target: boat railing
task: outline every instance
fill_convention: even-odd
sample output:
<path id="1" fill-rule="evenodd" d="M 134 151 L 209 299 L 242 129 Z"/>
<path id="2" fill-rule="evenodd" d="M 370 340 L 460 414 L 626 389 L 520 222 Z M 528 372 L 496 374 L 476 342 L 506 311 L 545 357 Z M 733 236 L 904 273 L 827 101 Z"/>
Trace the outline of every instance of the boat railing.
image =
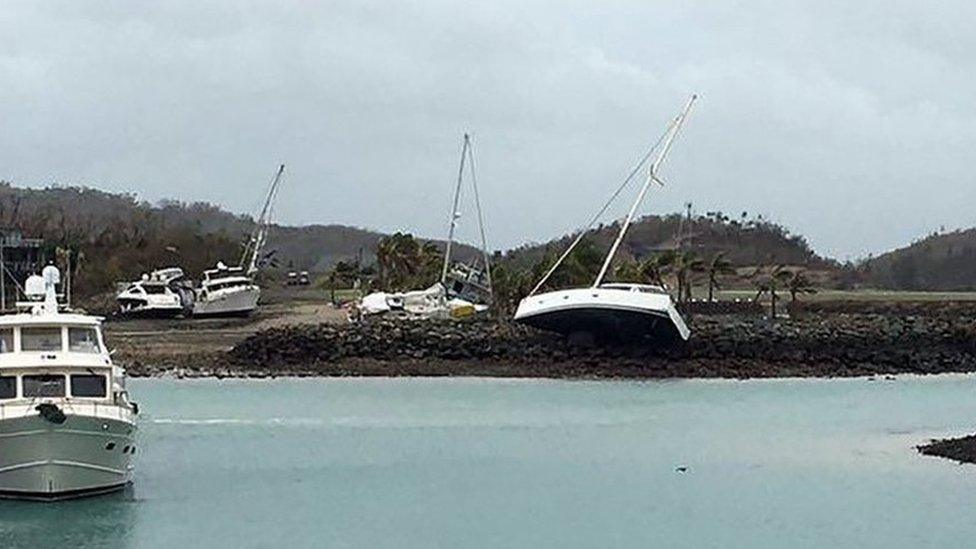
<path id="1" fill-rule="evenodd" d="M 126 421 L 132 421 L 135 412 L 124 403 L 70 400 L 60 400 L 55 403 L 70 415 L 86 416 Z M 22 400 L 11 402 L 0 403 L 0 420 L 22 417 L 32 415 L 36 412 L 36 406 L 48 399 L 32 399 L 28 401 Z"/>

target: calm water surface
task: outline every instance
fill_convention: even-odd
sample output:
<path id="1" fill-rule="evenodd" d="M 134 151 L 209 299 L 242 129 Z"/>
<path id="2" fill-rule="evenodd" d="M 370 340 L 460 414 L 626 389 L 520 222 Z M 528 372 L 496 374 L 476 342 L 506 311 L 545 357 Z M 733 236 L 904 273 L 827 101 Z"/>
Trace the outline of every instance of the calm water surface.
<path id="1" fill-rule="evenodd" d="M 976 531 L 976 468 L 918 456 L 912 446 L 930 438 L 976 431 L 976 377 L 951 376 L 925 379 L 806 381 L 561 382 L 464 379 L 410 379 L 225 381 L 134 380 L 130 390 L 143 409 L 135 487 L 125 494 L 56 504 L 0 502 L 0 547 L 400 547 L 970 547 Z"/>

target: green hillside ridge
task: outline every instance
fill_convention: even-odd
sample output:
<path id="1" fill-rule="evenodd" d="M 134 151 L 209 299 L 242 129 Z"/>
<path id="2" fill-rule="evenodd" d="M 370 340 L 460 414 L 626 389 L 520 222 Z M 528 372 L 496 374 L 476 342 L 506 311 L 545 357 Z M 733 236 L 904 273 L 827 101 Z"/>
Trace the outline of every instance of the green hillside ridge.
<path id="1" fill-rule="evenodd" d="M 861 268 L 870 284 L 884 289 L 944 291 L 976 290 L 976 228 L 932 234 L 905 247 L 894 250 L 865 261 Z"/>
<path id="2" fill-rule="evenodd" d="M 241 246 L 255 223 L 250 216 L 232 213 L 211 204 L 165 200 L 153 205 L 130 194 L 111 193 L 84 187 L 22 188 L 0 181 L 0 227 L 17 228 L 27 236 L 44 238 L 49 259 L 58 247 L 72 249 L 76 265 L 75 290 L 80 294 L 107 291 L 119 280 L 129 280 L 160 266 L 180 265 L 193 277 L 220 261 L 237 263 Z M 711 212 L 690 218 L 677 214 L 644 217 L 634 223 L 619 253 L 619 261 L 645 258 L 661 251 L 683 248 L 707 259 L 721 251 L 732 265 L 742 270 L 761 265 L 791 265 L 825 274 L 819 281 L 845 279 L 857 285 L 904 290 L 976 290 L 976 228 L 932 235 L 908 246 L 862 262 L 856 269 L 816 254 L 801 235 L 793 234 L 785 227 L 745 213 L 734 216 Z M 377 243 L 386 235 L 380 232 L 347 225 L 273 226 L 267 248 L 274 251 L 274 267 L 324 273 L 339 261 L 351 262 L 361 257 L 364 266 L 375 263 Z M 495 257 L 509 269 L 536 269 L 559 254 L 575 236 L 571 233 L 544 243 L 525 244 Z M 586 239 L 593 254 L 606 253 L 620 226 L 613 222 L 593 229 Z M 471 260 L 479 253 L 471 246 L 459 245 L 457 258 Z M 443 241 L 429 241 L 443 250 Z"/>

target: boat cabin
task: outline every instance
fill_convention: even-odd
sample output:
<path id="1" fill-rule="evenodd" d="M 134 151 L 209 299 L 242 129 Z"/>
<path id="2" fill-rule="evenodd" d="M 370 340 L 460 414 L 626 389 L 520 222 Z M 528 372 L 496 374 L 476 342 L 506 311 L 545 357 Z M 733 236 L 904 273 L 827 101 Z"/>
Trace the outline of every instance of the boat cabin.
<path id="1" fill-rule="evenodd" d="M 72 314 L 60 314 L 56 317 L 41 315 L 17 314 L 0 317 L 0 402 L 18 399 L 52 398 L 61 399 L 108 399 L 112 396 L 114 369 L 103 341 L 99 323 L 96 318 Z"/>

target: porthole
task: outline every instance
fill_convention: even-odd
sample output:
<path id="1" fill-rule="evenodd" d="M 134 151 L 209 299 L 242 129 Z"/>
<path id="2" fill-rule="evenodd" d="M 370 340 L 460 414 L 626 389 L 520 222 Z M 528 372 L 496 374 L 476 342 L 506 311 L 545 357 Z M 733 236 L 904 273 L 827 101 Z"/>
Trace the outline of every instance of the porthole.
<path id="1" fill-rule="evenodd" d="M 114 442 L 110 442 L 106 444 L 105 449 L 110 451 L 114 449 L 116 447 L 116 443 Z"/>
<path id="2" fill-rule="evenodd" d="M 129 448 L 131 448 L 127 445 L 123 448 L 122 452 L 123 454 L 127 454 L 129 452 Z"/>

